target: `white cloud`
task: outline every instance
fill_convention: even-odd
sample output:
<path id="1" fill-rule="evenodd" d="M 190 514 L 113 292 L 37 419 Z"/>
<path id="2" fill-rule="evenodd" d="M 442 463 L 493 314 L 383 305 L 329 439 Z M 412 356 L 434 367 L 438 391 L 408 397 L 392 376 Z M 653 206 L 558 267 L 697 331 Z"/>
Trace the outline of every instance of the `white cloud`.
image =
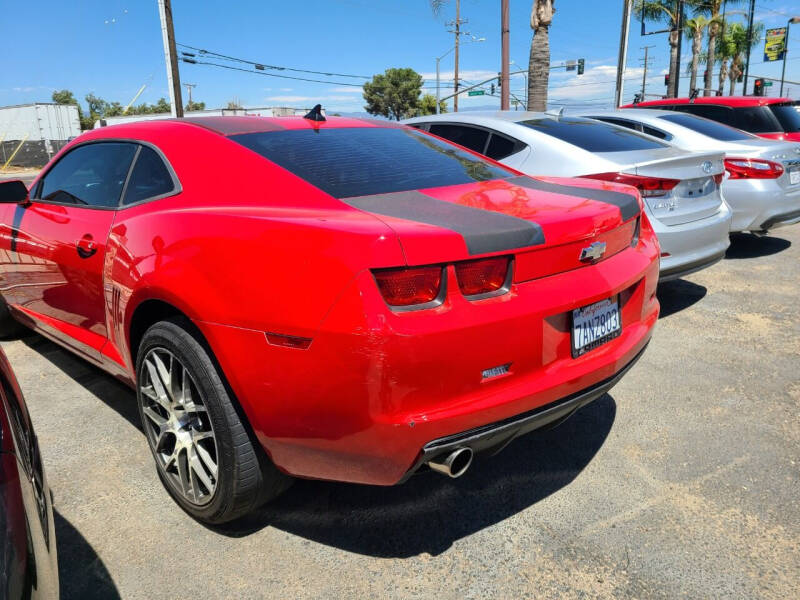
<path id="1" fill-rule="evenodd" d="M 288 92 L 293 91 L 293 88 L 289 87 L 285 87 L 283 88 L 279 88 L 279 91 L 284 92 Z"/>
<path id="2" fill-rule="evenodd" d="M 15 92 L 20 92 L 25 93 L 34 91 L 39 88 L 35 86 L 25 86 L 23 87 L 14 87 L 11 89 Z"/>
<path id="3" fill-rule="evenodd" d="M 267 96 L 265 100 L 273 102 L 307 102 L 315 100 L 315 98 L 306 96 L 280 95 L 274 96 Z"/>
<path id="4" fill-rule="evenodd" d="M 329 88 L 329 91 L 334 93 L 353 94 L 362 94 L 364 88 L 360 87 L 343 86 L 339 87 Z"/>
<path id="5" fill-rule="evenodd" d="M 459 79 L 475 82 L 483 81 L 497 76 L 497 71 L 481 70 L 459 70 Z M 454 76 L 454 70 L 445 71 L 440 69 L 440 81 L 444 82 L 448 81 L 452 83 Z M 436 72 L 424 72 L 426 73 L 421 73 L 422 77 L 429 82 L 435 82 L 436 76 Z"/>

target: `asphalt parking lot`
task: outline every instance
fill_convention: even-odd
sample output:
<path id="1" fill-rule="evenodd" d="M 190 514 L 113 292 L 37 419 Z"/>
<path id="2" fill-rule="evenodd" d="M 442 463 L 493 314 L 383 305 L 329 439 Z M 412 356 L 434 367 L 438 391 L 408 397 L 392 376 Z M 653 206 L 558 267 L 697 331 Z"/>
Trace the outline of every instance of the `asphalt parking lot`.
<path id="1" fill-rule="evenodd" d="M 765 238 L 737 235 L 726 259 L 713 268 L 661 287 L 662 315 L 648 352 L 618 386 L 556 430 L 519 439 L 498 456 L 479 462 L 459 481 L 427 473 L 391 489 L 299 480 L 281 499 L 241 523 L 212 530 L 193 521 L 172 502 L 161 486 L 139 425 L 133 392 L 37 335 L 1 344 L 15 368 L 32 413 L 55 498 L 61 585 L 63 598 L 435 597 L 439 598 L 604 597 L 797 598 L 800 561 L 800 225 Z"/>

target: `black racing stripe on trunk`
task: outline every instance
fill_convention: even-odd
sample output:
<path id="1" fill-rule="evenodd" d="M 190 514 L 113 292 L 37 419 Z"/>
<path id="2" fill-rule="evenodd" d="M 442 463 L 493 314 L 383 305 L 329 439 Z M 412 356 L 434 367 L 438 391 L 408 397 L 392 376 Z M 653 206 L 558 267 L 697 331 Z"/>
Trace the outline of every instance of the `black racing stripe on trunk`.
<path id="1" fill-rule="evenodd" d="M 540 226 L 536 223 L 498 212 L 470 207 L 436 199 L 417 191 L 404 191 L 375 195 L 345 198 L 340 200 L 351 206 L 368 212 L 437 226 L 455 231 L 462 235 L 469 253 L 474 255 L 512 250 L 545 243 L 544 235 Z"/>
<path id="2" fill-rule="evenodd" d="M 614 205 L 620 209 L 622 220 L 626 221 L 638 215 L 640 211 L 640 207 L 637 197 L 628 193 L 551 183 L 524 176 L 508 179 L 509 183 L 540 191 L 590 199 Z"/>

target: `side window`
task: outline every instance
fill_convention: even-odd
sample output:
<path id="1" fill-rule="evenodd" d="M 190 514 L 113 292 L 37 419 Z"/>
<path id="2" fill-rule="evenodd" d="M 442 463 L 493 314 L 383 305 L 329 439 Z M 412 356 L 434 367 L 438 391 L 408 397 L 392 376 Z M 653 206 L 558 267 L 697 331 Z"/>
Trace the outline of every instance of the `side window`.
<path id="1" fill-rule="evenodd" d="M 499 161 L 515 153 L 520 151 L 526 147 L 524 143 L 493 132 L 491 135 L 485 155 L 493 159 Z"/>
<path id="2" fill-rule="evenodd" d="M 727 107 L 712 105 L 683 104 L 676 107 L 678 110 L 713 120 L 724 124 L 733 125 L 733 113 L 731 109 Z"/>
<path id="3" fill-rule="evenodd" d="M 671 140 L 673 136 L 665 131 L 648 126 L 649 125 L 642 124 L 642 132 L 649 135 L 662 139 L 667 140 Z"/>
<path id="4" fill-rule="evenodd" d="M 627 128 L 633 130 L 637 131 L 641 131 L 640 126 L 636 123 L 627 120 L 608 117 L 589 117 L 591 118 L 615 125 Z"/>
<path id="5" fill-rule="evenodd" d="M 175 184 L 168 169 L 156 151 L 146 146 L 142 146 L 138 155 L 125 191 L 125 196 L 122 203 L 126 205 L 169 194 L 175 190 Z"/>
<path id="6" fill-rule="evenodd" d="M 740 129 L 750 132 L 757 133 L 762 133 L 782 131 L 782 127 L 767 106 L 754 106 L 752 107 L 746 107 L 736 108 L 734 112 L 735 116 L 735 122 L 729 124 Z"/>
<path id="7" fill-rule="evenodd" d="M 75 204 L 81 206 L 118 207 L 121 193 L 137 146 L 131 143 L 109 142 L 98 142 L 77 147 L 62 158 L 47 172 L 38 188 L 38 199 Z"/>
<path id="8" fill-rule="evenodd" d="M 452 141 L 478 153 L 484 153 L 485 147 L 489 136 L 489 132 L 485 130 L 462 125 L 446 124 L 431 124 L 429 131 L 433 134 Z"/>

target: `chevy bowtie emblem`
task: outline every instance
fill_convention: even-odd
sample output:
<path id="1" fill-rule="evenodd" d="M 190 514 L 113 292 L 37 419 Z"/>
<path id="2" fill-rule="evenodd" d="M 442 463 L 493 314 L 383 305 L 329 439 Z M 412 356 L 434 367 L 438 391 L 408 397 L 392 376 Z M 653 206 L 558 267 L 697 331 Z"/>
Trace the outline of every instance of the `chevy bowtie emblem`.
<path id="1" fill-rule="evenodd" d="M 582 249 L 580 255 L 580 261 L 598 260 L 603 256 L 606 250 L 606 242 L 595 242 L 590 245 Z"/>

